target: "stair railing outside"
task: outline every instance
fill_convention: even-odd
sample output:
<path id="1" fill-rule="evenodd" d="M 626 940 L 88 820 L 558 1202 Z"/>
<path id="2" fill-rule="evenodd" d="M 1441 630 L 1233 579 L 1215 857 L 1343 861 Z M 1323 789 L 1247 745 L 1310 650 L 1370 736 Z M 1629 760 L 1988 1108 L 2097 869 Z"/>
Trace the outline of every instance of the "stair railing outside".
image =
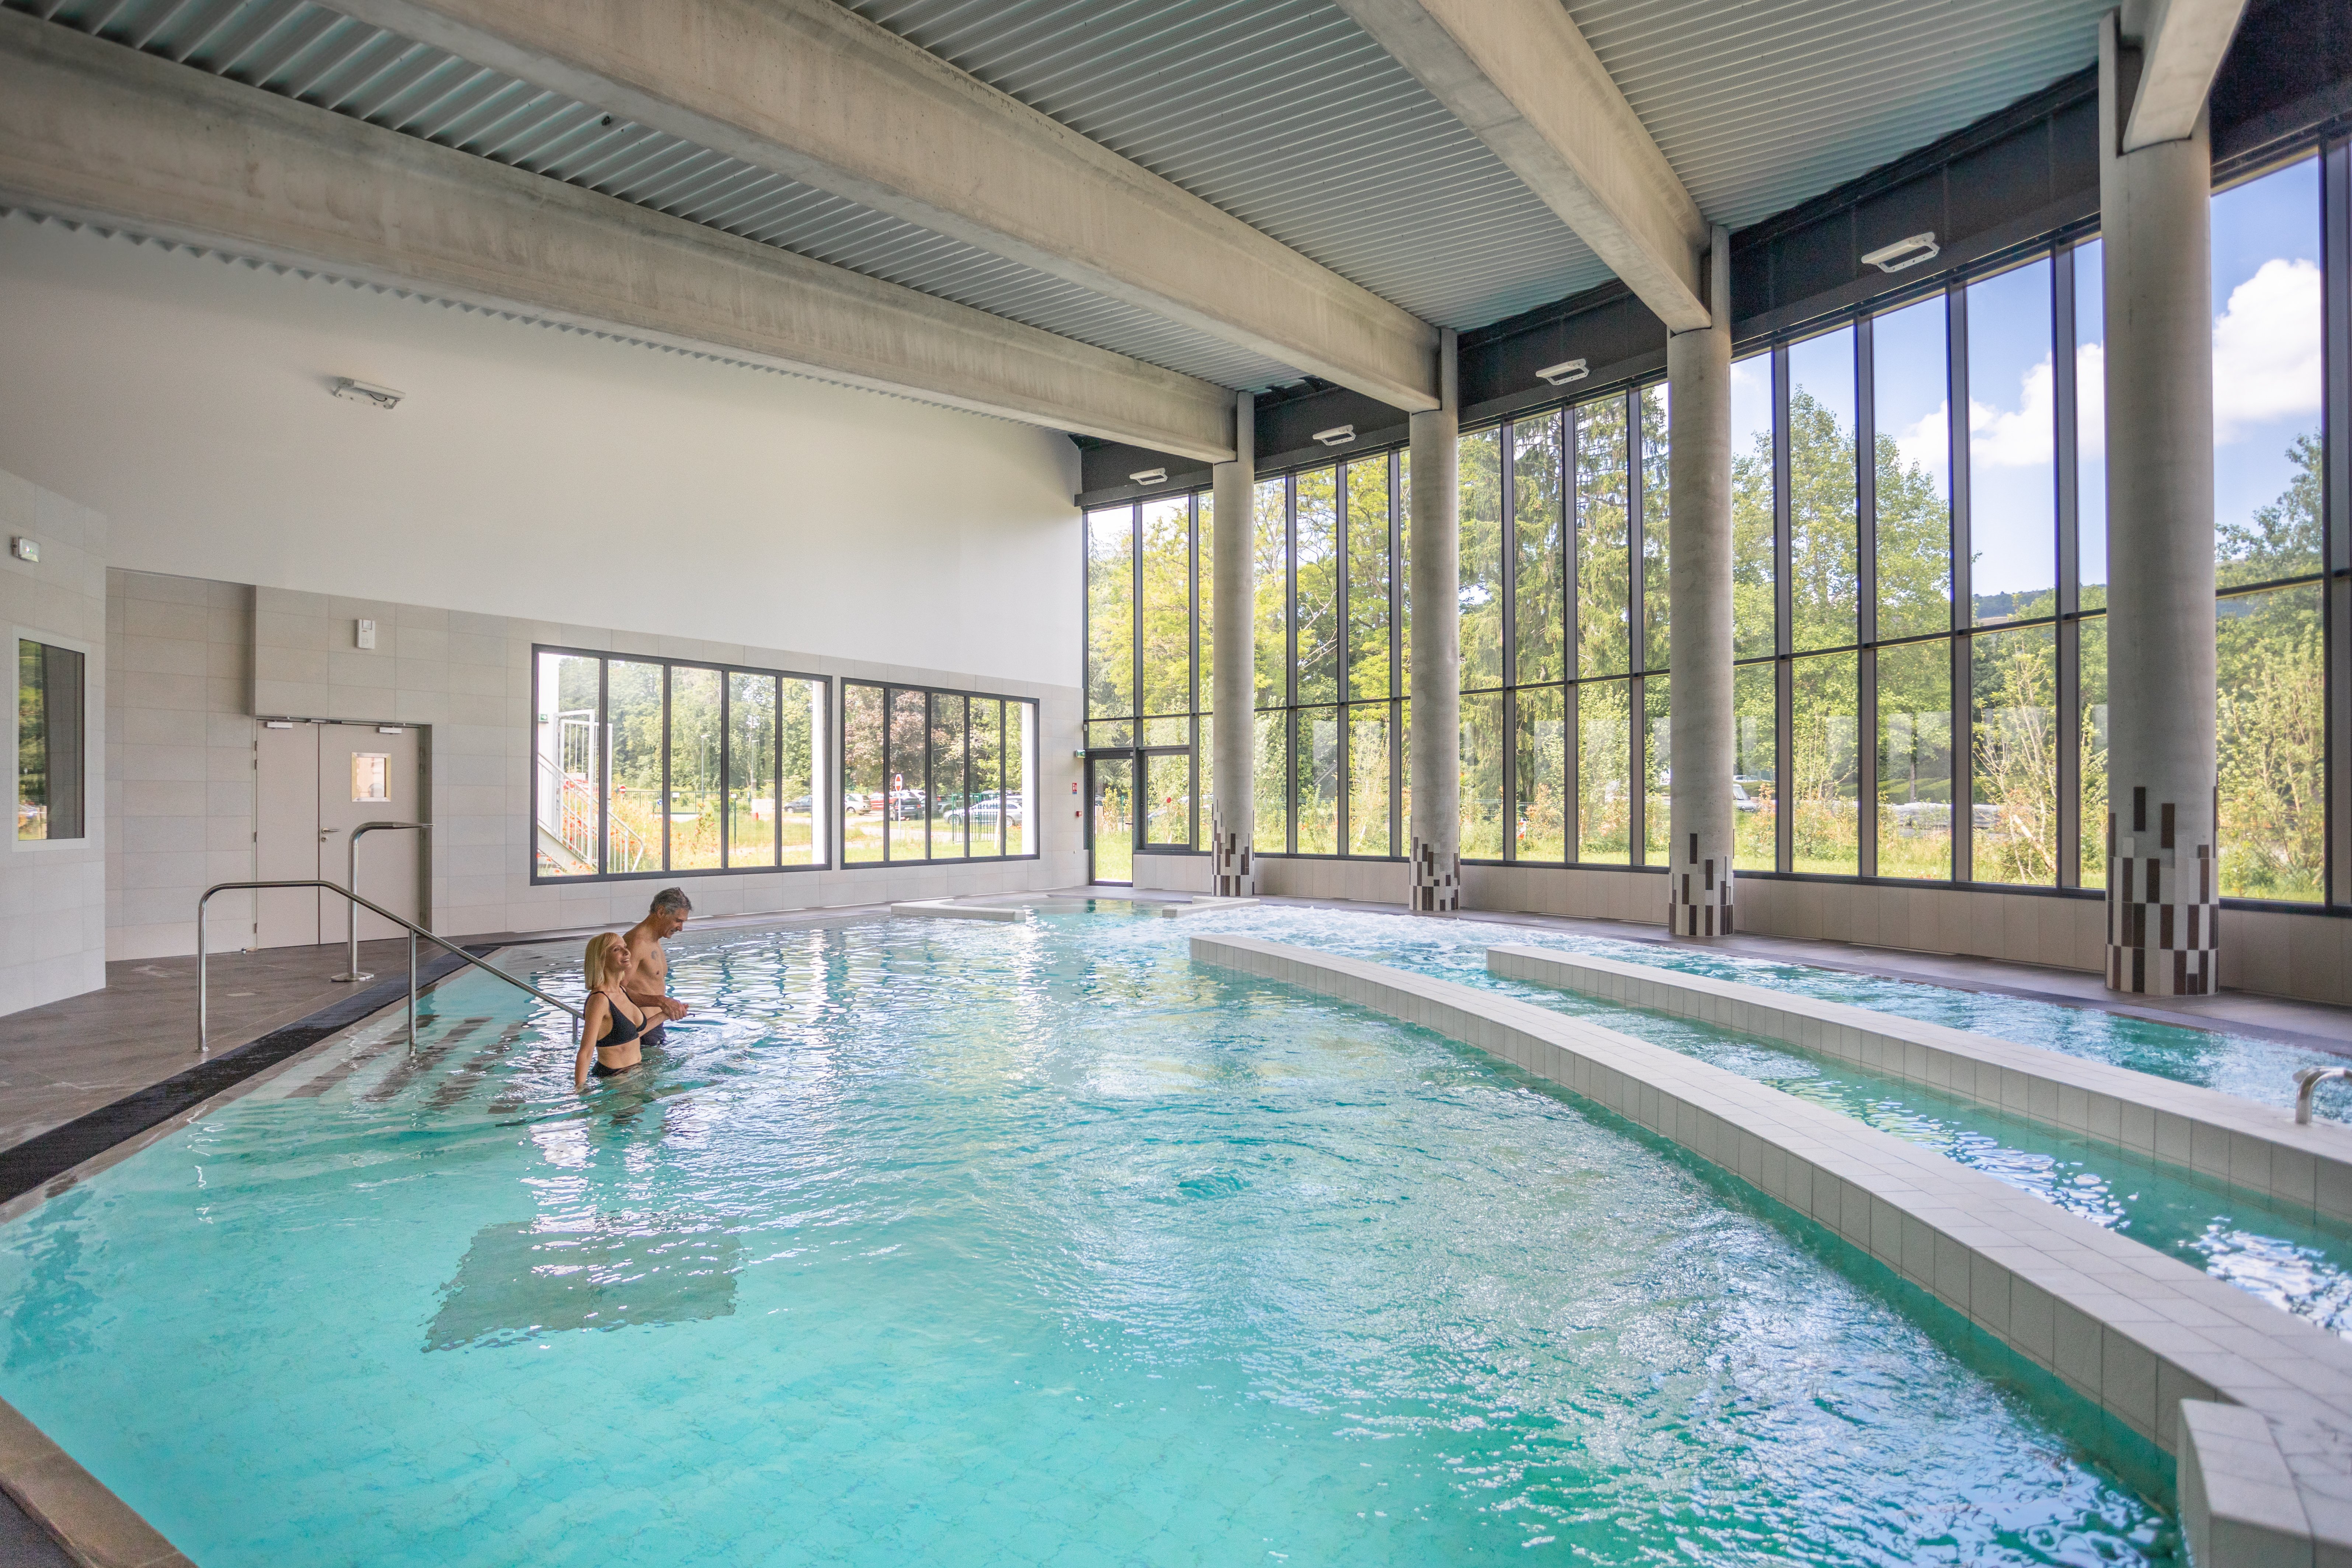
<path id="1" fill-rule="evenodd" d="M 526 992 L 584 1022 L 583 1010 L 551 996 L 533 985 L 485 962 L 446 939 L 344 887 L 321 879 L 295 879 L 230 882 L 213 885 L 201 895 L 197 913 L 198 969 L 199 1056 L 208 1055 L 208 956 L 205 918 L 209 900 L 220 892 L 244 890 L 312 889 L 333 893 L 405 929 L 409 935 L 406 1039 L 413 1050 L 415 1043 L 415 1011 L 418 994 L 417 942 L 421 936 L 464 962 Z"/>
<path id="2" fill-rule="evenodd" d="M 429 849 L 430 823 L 382 821 L 361 823 L 352 829 L 348 839 L 348 864 L 346 887 L 355 894 L 357 887 L 357 851 L 360 839 L 370 831 L 388 830 L 411 830 L 418 831 Z M 373 978 L 373 973 L 360 972 L 356 930 L 357 904 L 349 902 L 347 908 L 347 970 L 331 977 L 338 983 L 363 982 Z"/>

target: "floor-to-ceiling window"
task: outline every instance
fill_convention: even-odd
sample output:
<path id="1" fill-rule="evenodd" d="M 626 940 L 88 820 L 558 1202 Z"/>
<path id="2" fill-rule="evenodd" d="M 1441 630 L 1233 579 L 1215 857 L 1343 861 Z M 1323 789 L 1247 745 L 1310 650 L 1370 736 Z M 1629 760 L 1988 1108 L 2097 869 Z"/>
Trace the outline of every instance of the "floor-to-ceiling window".
<path id="1" fill-rule="evenodd" d="M 1213 632 L 1206 593 L 1213 518 L 1211 495 L 1190 492 L 1095 509 L 1086 513 L 1086 747 L 1107 781 L 1116 766 L 1118 789 L 1107 790 L 1088 831 L 1126 835 L 1115 863 L 1125 867 L 1136 850 L 1184 851 L 1198 847 L 1210 823 L 1211 764 L 1206 708 Z"/>
<path id="2" fill-rule="evenodd" d="M 2097 887 L 2104 877 L 2107 704 L 2102 256 L 2096 235 L 2064 235 L 2046 246 L 1905 289 L 1771 340 L 1744 344 L 1732 371 L 1736 864 L 1750 872 L 2060 889 Z M 1670 791 L 1665 387 L 1614 388 L 1463 433 L 1460 451 L 1461 845 L 1471 861 L 1633 867 L 1659 860 Z M 2326 455 L 2352 439 L 2324 422 L 2326 269 L 2349 265 L 2321 244 L 2323 160 L 2313 154 L 2245 180 L 2212 198 L 2221 893 L 2230 897 L 2311 903 L 2329 896 L 2328 833 L 2346 831 L 2328 761 L 2328 703 L 2352 668 L 2352 542 L 2326 534 Z M 1407 818 L 1409 450 L 1361 454 L 1259 482 L 1245 526 L 1255 559 L 1255 845 L 1261 854 L 1398 855 Z M 1196 844 L 1207 814 L 1208 497 L 1199 495 L 1108 507 L 1087 515 L 1089 748 L 1159 754 L 1139 843 Z M 2331 150 L 2341 202 L 2352 206 L 2352 153 Z"/>
<path id="3" fill-rule="evenodd" d="M 1734 365 L 1738 863 L 1748 869 L 2042 887 L 2096 887 L 2104 877 L 2107 706 L 2102 256 L 2095 235 L 2015 258 L 1772 344 Z M 2222 891 L 2227 896 L 2315 902 L 2326 894 L 2326 662 L 2321 486 L 2324 388 L 2319 160 L 2307 157 L 2214 196 L 2214 350 Z"/>
<path id="4" fill-rule="evenodd" d="M 1626 388 L 1464 433 L 1460 444 L 1461 852 L 1465 860 L 1517 863 L 1634 865 L 1661 860 L 1667 824 L 1669 686 L 1666 677 L 1666 402 L 1664 387 Z"/>
<path id="5" fill-rule="evenodd" d="M 1255 488 L 1252 522 L 1255 572 L 1255 846 L 1260 853 L 1381 859 L 1398 857 L 1403 827 L 1404 612 L 1402 597 L 1405 528 L 1401 454 L 1382 450 L 1263 480 Z"/>

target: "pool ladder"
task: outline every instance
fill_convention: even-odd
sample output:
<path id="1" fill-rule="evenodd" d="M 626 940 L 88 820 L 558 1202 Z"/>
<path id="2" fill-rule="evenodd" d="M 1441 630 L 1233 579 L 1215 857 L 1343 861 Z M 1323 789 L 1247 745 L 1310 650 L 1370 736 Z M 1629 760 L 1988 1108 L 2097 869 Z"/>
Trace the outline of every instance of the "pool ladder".
<path id="1" fill-rule="evenodd" d="M 2294 1119 L 2298 1126 L 2311 1124 L 2314 1096 L 2318 1083 L 2332 1079 L 2352 1079 L 2352 1067 L 2315 1067 L 2298 1070 L 2294 1077 L 2297 1087 Z"/>
<path id="2" fill-rule="evenodd" d="M 201 895 L 197 913 L 199 1056 L 208 1055 L 208 983 L 205 915 L 210 898 L 223 892 L 247 890 L 313 889 L 331 893 L 349 900 L 353 907 L 354 936 L 357 908 L 365 909 L 405 929 L 408 934 L 408 983 L 406 998 L 407 1044 L 415 1045 L 415 1013 L 418 993 L 418 938 L 427 940 L 461 960 L 571 1015 L 576 1020 L 583 1020 L 583 1010 L 553 997 L 528 982 L 488 964 L 447 940 L 345 887 L 321 879 L 236 881 L 213 885 Z"/>

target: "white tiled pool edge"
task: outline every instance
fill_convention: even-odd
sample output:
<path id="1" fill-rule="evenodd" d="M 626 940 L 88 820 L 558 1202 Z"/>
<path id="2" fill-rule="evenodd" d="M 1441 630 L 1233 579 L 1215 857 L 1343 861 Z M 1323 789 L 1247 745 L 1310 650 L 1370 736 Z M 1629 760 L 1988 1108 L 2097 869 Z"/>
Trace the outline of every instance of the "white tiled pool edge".
<path id="1" fill-rule="evenodd" d="M 1496 976 L 1565 988 L 1612 1002 L 1672 1014 L 1782 1043 L 2170 1162 L 2265 1198 L 2302 1207 L 2340 1221 L 2352 1221 L 2352 1128 L 2328 1124 L 2298 1126 L 2285 1109 L 2047 1049 L 1775 989 L 1577 954 L 1507 944 L 1487 949 L 1487 968 Z"/>
<path id="2" fill-rule="evenodd" d="M 1244 937 L 1193 937 L 1192 959 L 1308 989 L 1431 1030 L 1546 1078 L 1677 1144 L 1830 1229 L 1952 1308 L 2180 1462 L 2183 1530 L 2206 1546 L 2199 1568 L 2272 1562 L 2287 1541 L 2294 1562 L 2352 1563 L 2352 1345 L 2134 1240 L 2099 1228 L 1936 1154 L 1708 1063 L 1508 997 L 1366 962 Z M 2243 1416 L 2183 1418 L 2187 1408 L 2210 1402 L 2255 1413 L 2269 1441 L 2245 1441 Z M 2295 1506 L 2284 1507 L 2276 1485 L 2283 1471 Z"/>

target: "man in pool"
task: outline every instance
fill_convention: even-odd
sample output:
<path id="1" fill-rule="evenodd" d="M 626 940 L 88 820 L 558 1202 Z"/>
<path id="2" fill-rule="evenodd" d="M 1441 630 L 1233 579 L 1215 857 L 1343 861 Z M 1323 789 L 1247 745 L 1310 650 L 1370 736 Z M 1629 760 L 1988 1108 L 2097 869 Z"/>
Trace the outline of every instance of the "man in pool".
<path id="1" fill-rule="evenodd" d="M 681 1019 L 690 1010 L 685 1004 L 667 995 L 667 958 L 660 944 L 682 930 L 691 913 L 691 904 L 682 888 L 672 886 L 655 894 L 647 916 L 622 937 L 634 959 L 625 992 L 631 1001 L 665 1021 Z M 643 1044 L 658 1047 L 664 1043 L 665 1030 L 660 1022 L 643 1037 Z"/>

